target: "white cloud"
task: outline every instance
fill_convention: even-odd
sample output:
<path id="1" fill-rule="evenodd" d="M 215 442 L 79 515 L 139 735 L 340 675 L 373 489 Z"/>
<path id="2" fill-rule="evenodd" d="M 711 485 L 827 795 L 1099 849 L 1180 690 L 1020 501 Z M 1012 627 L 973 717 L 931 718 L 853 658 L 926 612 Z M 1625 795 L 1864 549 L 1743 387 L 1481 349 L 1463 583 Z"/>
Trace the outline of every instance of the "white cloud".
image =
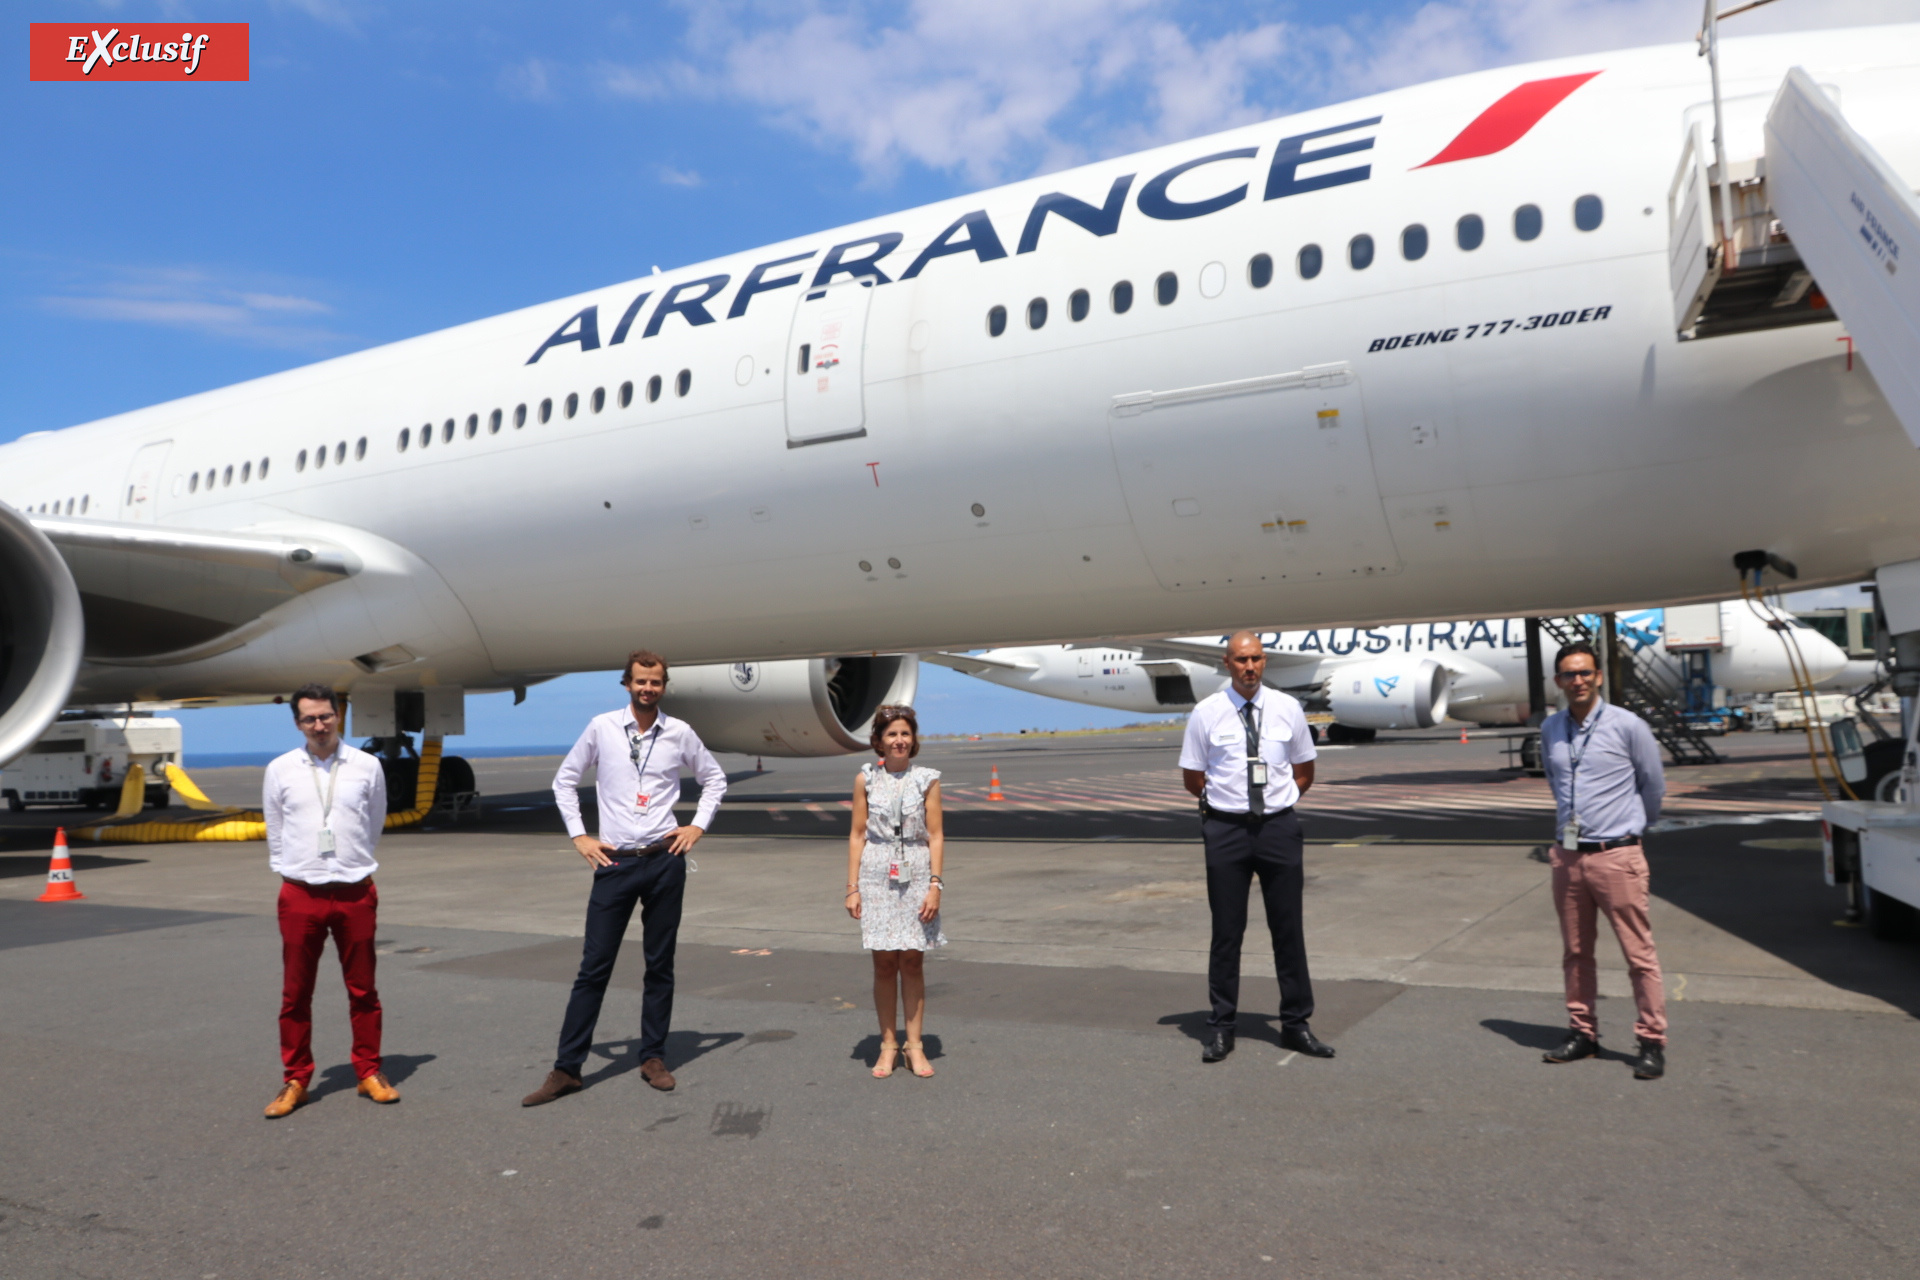
<path id="1" fill-rule="evenodd" d="M 41 297 L 40 303 L 49 312 L 77 319 L 139 324 L 196 332 L 209 337 L 261 347 L 316 353 L 333 351 L 354 341 L 347 335 L 315 325 L 310 318 L 332 314 L 332 307 L 316 299 L 282 292 L 265 292 L 196 267 L 86 268 L 60 292 Z"/>
<path id="2" fill-rule="evenodd" d="M 555 95 L 552 79 L 557 68 L 555 63 L 536 57 L 529 57 L 522 62 L 510 64 L 502 68 L 499 79 L 500 88 L 511 96 L 534 101 L 551 101 Z"/>
<path id="3" fill-rule="evenodd" d="M 1251 17 L 1208 28 L 1217 6 L 1165 0 L 913 0 L 890 7 L 858 0 L 811 0 L 794 6 L 758 0 L 681 0 L 690 25 L 684 58 L 638 66 L 603 62 L 592 73 L 601 91 L 612 96 L 654 101 L 672 91 L 747 104 L 814 145 L 850 156 L 871 179 L 883 181 L 910 164 L 984 183 L 1194 135 L 1292 110 L 1458 73 L 1549 57 L 1690 39 L 1699 15 L 1690 0 L 1434 0 L 1404 13 L 1331 8 L 1332 19 L 1305 21 Z M 1819 6 L 1789 1 L 1735 19 L 1730 34 L 1920 19 L 1920 0 L 1827 0 Z"/>
<path id="4" fill-rule="evenodd" d="M 659 171 L 660 181 L 668 185 L 691 188 L 703 185 L 704 178 L 695 170 L 679 170 L 663 165 Z"/>

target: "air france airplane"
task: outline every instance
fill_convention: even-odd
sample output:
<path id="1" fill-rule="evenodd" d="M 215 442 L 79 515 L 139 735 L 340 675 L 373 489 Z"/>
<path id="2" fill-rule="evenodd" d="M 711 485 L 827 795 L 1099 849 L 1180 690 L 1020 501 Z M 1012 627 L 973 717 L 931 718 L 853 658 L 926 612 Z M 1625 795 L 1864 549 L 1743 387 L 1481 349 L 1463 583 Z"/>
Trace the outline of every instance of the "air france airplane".
<path id="1" fill-rule="evenodd" d="M 331 679 L 378 726 L 396 690 L 424 689 L 452 727 L 463 691 L 520 688 L 563 672 L 610 669 L 638 641 L 690 664 L 802 660 L 802 675 L 729 688 L 843 746 L 876 704 L 911 685 L 910 652 L 1073 637 L 1193 635 L 1281 616 L 1315 627 L 1544 613 L 1726 596 L 1741 551 L 1797 567 L 1802 585 L 1854 580 L 1920 555 L 1920 462 L 1883 387 L 1901 352 L 1864 334 L 1856 353 L 1798 252 L 1857 252 L 1810 214 L 1786 234 L 1742 204 L 1710 238 L 1723 189 L 1753 203 L 1770 102 L 1820 122 L 1819 144 L 1907 175 L 1920 178 L 1920 26 L 1728 40 L 1722 54 L 1728 172 L 1708 165 L 1709 77 L 1692 44 L 1576 57 L 1455 77 L 1074 169 L 787 241 L 0 446 L 0 583 L 11 646 L 0 680 L 0 760 L 20 751 L 64 705 L 271 696 L 311 678 Z"/>
<path id="2" fill-rule="evenodd" d="M 1530 715 L 1524 619 L 1513 618 L 1262 633 L 1268 657 L 1266 682 L 1330 711 L 1338 725 L 1363 731 L 1431 727 L 1449 718 L 1481 725 L 1525 725 Z M 1224 639 L 1216 636 L 1183 638 L 1140 646 L 1040 646 L 922 655 L 927 660 L 998 685 L 1094 706 L 1141 713 L 1187 710 L 1228 682 L 1213 654 L 1223 653 Z M 1740 601 L 1721 603 L 1718 644 L 1687 650 L 1667 649 L 1663 610 L 1622 615 L 1618 634 L 1656 686 L 1671 694 L 1687 683 L 1687 652 L 1706 654 L 1704 673 L 1712 684 L 1734 693 L 1769 693 L 1795 687 L 1794 673 L 1781 638 Z M 1848 667 L 1846 652 L 1796 619 L 1789 619 L 1809 679 L 1818 684 Z"/>

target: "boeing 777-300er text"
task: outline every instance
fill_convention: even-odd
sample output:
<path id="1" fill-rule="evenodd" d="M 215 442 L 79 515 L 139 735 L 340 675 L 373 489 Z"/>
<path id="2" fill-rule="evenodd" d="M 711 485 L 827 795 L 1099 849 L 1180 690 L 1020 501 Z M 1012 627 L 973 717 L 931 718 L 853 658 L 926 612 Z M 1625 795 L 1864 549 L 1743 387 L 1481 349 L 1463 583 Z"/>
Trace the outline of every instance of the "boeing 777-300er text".
<path id="1" fill-rule="evenodd" d="M 911 685 L 912 651 L 1089 637 L 1218 633 L 1260 618 L 1317 626 L 1547 613 L 1726 597 L 1740 552 L 1825 584 L 1920 564 L 1920 459 L 1903 427 L 1901 307 L 1914 274 L 1862 273 L 1853 258 L 1896 253 L 1920 160 L 1920 25 L 1729 40 L 1720 54 L 1726 169 L 1714 165 L 1708 67 L 1689 43 L 1468 74 L 1111 160 L 637 280 L 1 446 L 0 579 L 7 643 L 0 679 L 0 760 L 22 750 L 63 706 L 270 696 L 314 677 L 333 681 L 375 728 L 391 716 L 392 690 L 425 689 L 456 724 L 460 691 L 521 687 L 563 672 L 611 669 L 638 642 L 688 664 L 804 659 L 802 676 L 756 683 L 773 714 L 814 725 L 816 748 L 847 749 L 876 704 Z M 1848 188 L 1887 242 L 1850 240 L 1826 164 L 1880 176 Z"/>
<path id="2" fill-rule="evenodd" d="M 1511 618 L 1262 633 L 1267 652 L 1266 684 L 1301 696 L 1346 728 L 1363 730 L 1428 728 L 1449 719 L 1490 726 L 1526 724 L 1535 709 L 1530 703 L 1524 618 Z M 1216 654 L 1224 654 L 1224 636 L 1182 638 L 1137 646 L 1065 645 L 1001 648 L 978 653 L 934 653 L 921 658 L 991 683 L 1082 704 L 1138 713 L 1182 712 L 1228 683 Z M 1697 668 L 1710 685 L 1734 693 L 1768 693 L 1795 688 L 1794 661 L 1767 616 L 1755 615 L 1742 600 L 1718 605 L 1719 625 L 1713 642 L 1668 650 L 1663 610 L 1632 613 L 1619 618 L 1619 635 L 1655 688 L 1677 694 Z M 1847 668 L 1847 655 L 1836 644 L 1787 614 L 1782 617 L 1794 630 L 1804 677 L 1818 684 Z"/>

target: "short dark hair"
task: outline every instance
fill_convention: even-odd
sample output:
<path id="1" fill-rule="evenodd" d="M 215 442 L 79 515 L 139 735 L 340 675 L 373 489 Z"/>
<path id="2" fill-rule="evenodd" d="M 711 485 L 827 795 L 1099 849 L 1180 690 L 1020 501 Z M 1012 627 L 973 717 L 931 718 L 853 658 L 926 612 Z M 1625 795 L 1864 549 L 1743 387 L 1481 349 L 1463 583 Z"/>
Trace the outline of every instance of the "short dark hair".
<path id="1" fill-rule="evenodd" d="M 884 755 L 882 742 L 885 731 L 896 721 L 904 721 L 908 726 L 914 738 L 909 758 L 917 757 L 921 746 L 916 713 L 910 705 L 883 705 L 875 712 L 870 739 L 870 745 L 877 755 Z"/>
<path id="2" fill-rule="evenodd" d="M 664 683 L 668 674 L 668 664 L 666 659 L 654 651 L 647 649 L 637 649 L 629 654 L 621 670 L 620 683 L 625 684 L 631 675 L 633 669 L 636 665 L 646 667 L 657 667 L 661 670 Z"/>
<path id="3" fill-rule="evenodd" d="M 299 704 L 304 700 L 313 700 L 324 701 L 338 712 L 339 708 L 339 698 L 332 688 L 318 682 L 309 682 L 295 690 L 288 701 L 296 722 L 300 717 Z"/>
<path id="4" fill-rule="evenodd" d="M 1586 641 L 1574 641 L 1560 646 L 1554 661 L 1553 669 L 1556 676 L 1560 671 L 1561 663 L 1569 657 L 1583 654 L 1593 659 L 1595 669 L 1599 670 L 1602 664 L 1593 645 Z"/>

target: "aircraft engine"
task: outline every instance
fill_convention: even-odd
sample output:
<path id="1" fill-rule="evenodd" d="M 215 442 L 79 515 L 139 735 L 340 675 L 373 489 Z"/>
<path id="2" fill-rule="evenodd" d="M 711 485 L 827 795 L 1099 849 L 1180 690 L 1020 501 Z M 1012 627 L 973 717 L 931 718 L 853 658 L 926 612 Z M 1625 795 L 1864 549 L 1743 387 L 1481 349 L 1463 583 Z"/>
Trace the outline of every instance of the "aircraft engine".
<path id="1" fill-rule="evenodd" d="M 868 750 L 871 720 L 880 705 L 911 704 L 917 691 L 918 659 L 914 654 L 679 666 L 671 669 L 664 710 L 687 721 L 711 750 L 781 757 L 833 756 Z"/>
<path id="2" fill-rule="evenodd" d="M 80 665 L 84 628 L 79 592 L 64 560 L 53 544 L 17 511 L 0 502 L 0 766 L 30 748 L 65 705 Z"/>
<path id="3" fill-rule="evenodd" d="M 1429 657 L 1380 660 L 1341 668 L 1330 679 L 1329 706 L 1338 724 L 1361 729 L 1404 729 L 1433 727 L 1447 717 L 1450 679 L 1446 666 Z"/>

